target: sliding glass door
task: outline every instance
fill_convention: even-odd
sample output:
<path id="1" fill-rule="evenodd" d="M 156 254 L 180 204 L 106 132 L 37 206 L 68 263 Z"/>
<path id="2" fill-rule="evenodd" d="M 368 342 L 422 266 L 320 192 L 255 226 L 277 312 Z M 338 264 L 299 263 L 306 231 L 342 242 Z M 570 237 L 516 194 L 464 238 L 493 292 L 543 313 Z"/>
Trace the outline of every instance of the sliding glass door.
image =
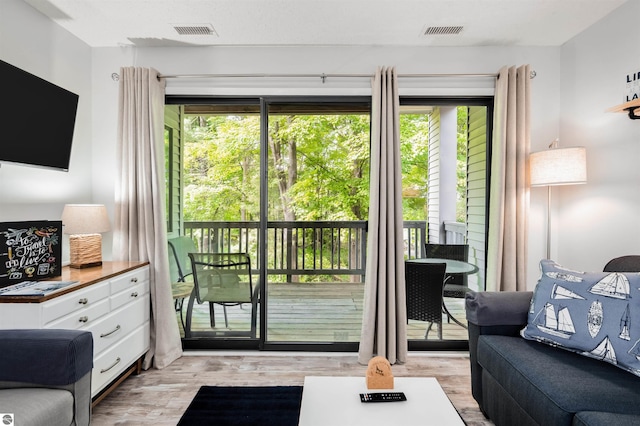
<path id="1" fill-rule="evenodd" d="M 185 348 L 246 348 L 357 351 L 361 329 L 365 275 L 369 185 L 370 105 L 369 97 L 269 98 L 174 98 L 169 98 L 165 114 L 167 185 L 167 216 L 169 236 L 190 236 L 200 253 L 247 253 L 251 263 L 251 281 L 256 297 L 249 302 L 230 304 L 208 297 L 226 280 L 210 278 L 189 308 L 189 297 L 175 302 Z M 404 243 L 406 260 L 427 257 L 427 244 L 462 244 L 468 246 L 467 262 L 478 268 L 465 278 L 465 285 L 476 292 L 484 290 L 489 144 L 492 111 L 491 99 L 448 99 L 402 98 L 400 121 L 403 181 Z M 442 322 L 435 323 L 426 338 L 427 322 L 413 319 L 408 320 L 409 349 L 460 348 L 467 344 L 462 299 L 449 292 L 444 299 Z M 187 314 L 191 317 L 190 330 L 185 330 Z"/>
<path id="2" fill-rule="evenodd" d="M 207 254 L 192 268 L 191 260 L 182 252 L 170 251 L 170 255 L 178 254 L 176 261 L 182 271 L 187 270 L 187 282 L 195 284 L 198 291 L 191 296 L 194 300 L 189 304 L 189 297 L 175 301 L 185 347 L 205 348 L 222 347 L 257 348 L 260 337 L 260 305 L 259 300 L 260 278 L 260 163 L 261 153 L 259 100 L 219 100 L 215 102 L 194 99 L 166 107 L 165 114 L 166 153 L 171 153 L 171 160 L 167 162 L 167 214 L 170 232 L 169 237 L 186 236 L 191 239 L 197 252 Z M 246 261 L 238 262 L 235 253 L 246 253 Z"/>
<path id="3" fill-rule="evenodd" d="M 211 282 L 199 285 L 199 298 L 178 308 L 190 321 L 181 321 L 185 347 L 290 347 L 298 349 L 355 350 L 360 336 L 366 253 L 366 223 L 368 203 L 370 107 L 367 98 L 334 99 L 325 97 L 318 99 L 305 98 L 221 100 L 203 99 L 175 100 L 166 108 L 167 208 L 170 236 L 185 235 L 192 239 L 200 252 L 213 254 L 243 252 L 249 255 L 257 303 L 219 304 L 213 295 L 217 290 Z"/>
<path id="4" fill-rule="evenodd" d="M 265 184 L 266 232 L 265 317 L 265 344 L 295 348 L 311 345 L 315 348 L 334 349 L 357 348 L 361 329 L 366 242 L 366 225 L 369 191 L 369 146 L 370 110 L 368 101 L 368 100 L 304 99 L 271 100 L 266 103 L 267 121 L 266 151 L 267 177 Z"/>
<path id="5" fill-rule="evenodd" d="M 491 99 L 460 99 L 444 100 L 406 98 L 401 101 L 400 111 L 403 181 L 403 211 L 405 227 L 406 260 L 416 259 L 408 267 L 422 258 L 461 260 L 469 264 L 462 275 L 451 273 L 451 267 L 445 272 L 442 305 L 433 305 L 434 312 L 414 312 L 406 324 L 410 350 L 466 347 L 468 338 L 464 309 L 464 297 L 466 290 L 483 291 L 486 253 L 486 236 L 489 177 L 487 168 L 490 131 Z M 442 284 L 413 277 L 419 288 L 408 292 L 420 294 L 421 289 Z M 423 317 L 438 318 L 437 322 L 423 321 Z M 407 287 L 412 286 L 408 278 Z"/>

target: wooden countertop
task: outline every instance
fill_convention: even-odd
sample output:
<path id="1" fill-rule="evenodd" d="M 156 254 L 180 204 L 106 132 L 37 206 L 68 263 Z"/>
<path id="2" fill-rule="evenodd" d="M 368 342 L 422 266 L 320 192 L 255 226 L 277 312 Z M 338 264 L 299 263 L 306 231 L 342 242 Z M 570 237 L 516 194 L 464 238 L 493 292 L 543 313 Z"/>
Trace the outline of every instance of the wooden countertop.
<path id="1" fill-rule="evenodd" d="M 149 264 L 148 262 L 130 261 L 106 261 L 100 266 L 80 269 L 72 268 L 67 266 L 62 268 L 61 276 L 57 277 L 47 278 L 46 281 L 77 281 L 77 283 L 43 296 L 0 296 L 0 303 L 40 303 L 91 285 L 95 283 L 144 266 Z"/>

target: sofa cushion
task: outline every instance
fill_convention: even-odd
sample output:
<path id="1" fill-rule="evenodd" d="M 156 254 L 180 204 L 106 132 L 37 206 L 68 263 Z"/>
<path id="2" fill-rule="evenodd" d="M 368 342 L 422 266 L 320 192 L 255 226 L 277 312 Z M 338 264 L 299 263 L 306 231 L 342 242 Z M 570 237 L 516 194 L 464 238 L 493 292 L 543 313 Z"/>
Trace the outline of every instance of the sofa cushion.
<path id="1" fill-rule="evenodd" d="M 638 426 L 640 423 L 640 417 L 636 415 L 602 412 L 581 412 L 576 414 L 573 421 L 572 426 Z"/>
<path id="2" fill-rule="evenodd" d="M 56 329 L 19 329 L 17 330 L 2 330 L 2 337 L 0 341 L 0 353 L 2 353 L 2 362 L 0 362 L 0 380 L 31 383 L 43 385 L 66 385 L 76 382 L 93 369 L 93 338 L 91 332 L 78 330 Z"/>
<path id="3" fill-rule="evenodd" d="M 74 401 L 73 395 L 69 391 L 57 389 L 33 388 L 20 388 L 18 389 L 4 389 L 0 390 L 0 412 L 8 414 L 13 414 L 14 423 L 18 425 L 41 426 L 69 426 L 73 423 Z"/>
<path id="4" fill-rule="evenodd" d="M 640 377 L 640 327 L 636 319 L 640 317 L 640 273 L 599 272 L 578 272 L 563 267 L 550 260 L 543 260 L 540 265 L 542 274 L 536 286 L 529 311 L 527 326 L 522 331 L 522 337 L 541 342 L 613 364 Z"/>
<path id="5" fill-rule="evenodd" d="M 477 360 L 485 374 L 491 375 L 520 406 L 527 413 L 540 424 L 548 425 L 571 424 L 574 413 L 581 411 L 603 411 L 640 415 L 640 378 L 605 363 L 546 345 L 516 337 L 493 335 L 484 335 L 478 337 Z"/>
<path id="6" fill-rule="evenodd" d="M 501 326 L 516 325 L 521 327 L 527 323 L 527 314 L 530 304 L 532 296 L 532 292 L 492 292 L 484 291 L 480 292 L 467 293 L 465 299 L 465 309 L 467 321 L 480 326 Z"/>

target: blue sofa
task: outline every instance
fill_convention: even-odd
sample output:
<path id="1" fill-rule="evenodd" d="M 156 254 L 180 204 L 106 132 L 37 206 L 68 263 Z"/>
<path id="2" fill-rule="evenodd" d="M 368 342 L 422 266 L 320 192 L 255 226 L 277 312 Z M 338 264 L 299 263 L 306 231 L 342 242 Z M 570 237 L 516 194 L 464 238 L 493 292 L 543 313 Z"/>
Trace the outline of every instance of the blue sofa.
<path id="1" fill-rule="evenodd" d="M 26 329 L 22 330 L 0 330 L 0 413 L 14 418 L 2 419 L 5 424 L 40 426 L 52 426 L 89 425 L 91 420 L 91 377 L 93 365 L 93 342 L 92 333 L 85 331 L 53 329 Z"/>
<path id="2" fill-rule="evenodd" d="M 529 306 L 532 296 L 532 292 L 480 292 L 467 294 L 465 302 L 468 323 L 472 394 L 483 413 L 497 425 L 508 425 L 527 426 L 531 425 L 612 426 L 640 425 L 640 378 L 613 365 L 541 343 L 520 337 L 520 330 L 526 325 Z"/>

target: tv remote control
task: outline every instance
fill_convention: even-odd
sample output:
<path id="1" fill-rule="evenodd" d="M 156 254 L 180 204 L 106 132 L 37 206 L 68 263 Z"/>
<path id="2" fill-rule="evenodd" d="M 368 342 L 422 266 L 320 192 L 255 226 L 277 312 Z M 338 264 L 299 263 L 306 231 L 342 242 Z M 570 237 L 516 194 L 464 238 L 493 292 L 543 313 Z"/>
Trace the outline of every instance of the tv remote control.
<path id="1" fill-rule="evenodd" d="M 379 393 L 361 393 L 360 396 L 361 402 L 387 402 L 402 401 L 406 401 L 406 395 L 402 392 L 381 392 Z"/>

